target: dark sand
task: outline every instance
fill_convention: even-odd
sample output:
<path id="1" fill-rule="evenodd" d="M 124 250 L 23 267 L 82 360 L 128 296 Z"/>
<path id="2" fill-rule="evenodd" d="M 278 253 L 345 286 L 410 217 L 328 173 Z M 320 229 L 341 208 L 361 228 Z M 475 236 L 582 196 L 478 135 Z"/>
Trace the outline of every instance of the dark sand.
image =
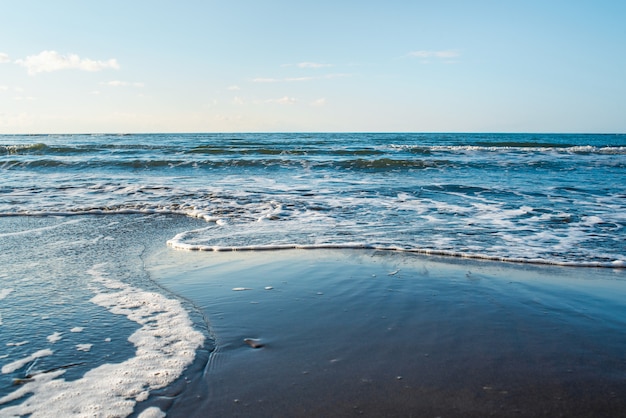
<path id="1" fill-rule="evenodd" d="M 534 266 L 419 256 L 394 252 L 307 250 L 225 253 L 195 253 L 170 250 L 159 251 L 146 263 L 152 276 L 165 287 L 193 302 L 205 314 L 217 343 L 204 372 L 197 372 L 168 412 L 169 417 L 244 416 L 296 416 L 533 417 L 626 417 L 626 270 Z M 244 342 L 253 338 L 260 347 Z"/>

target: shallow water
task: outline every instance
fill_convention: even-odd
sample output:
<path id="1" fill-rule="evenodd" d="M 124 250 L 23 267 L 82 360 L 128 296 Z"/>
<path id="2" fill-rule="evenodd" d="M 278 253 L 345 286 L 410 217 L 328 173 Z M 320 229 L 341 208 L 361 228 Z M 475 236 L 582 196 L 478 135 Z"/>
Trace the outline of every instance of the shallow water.
<path id="1" fill-rule="evenodd" d="M 282 253 L 222 253 L 174 255 L 186 266 L 183 273 L 167 265 L 166 256 L 154 265 L 153 276 L 165 286 L 190 299 L 206 314 L 216 338 L 216 347 L 204 376 L 176 402 L 172 411 L 177 416 L 321 416 L 348 416 L 356 413 L 367 416 L 489 416 L 586 416 L 613 415 L 626 408 L 626 338 L 621 331 L 626 324 L 626 277 L 622 270 L 554 268 L 442 259 L 393 252 L 365 251 L 294 250 Z M 255 338 L 264 346 L 254 350 L 243 341 L 247 338 Z"/>
<path id="2" fill-rule="evenodd" d="M 624 408 L 626 364 L 625 352 L 626 278 L 624 269 L 568 268 L 467 260 L 376 250 L 309 250 L 191 253 L 166 246 L 167 237 L 201 226 L 205 221 L 179 216 L 149 215 L 88 215 L 68 217 L 0 217 L 0 261 L 5 268 L 0 276 L 0 367 L 0 415 L 66 416 L 100 410 L 121 416 L 234 416 L 305 416 L 362 414 L 367 416 L 420 414 L 450 416 L 514 415 L 519 413 L 579 416 L 613 415 Z M 255 349 L 243 342 L 247 338 L 258 340 L 262 347 Z M 168 351 L 182 343 L 185 348 Z"/>
<path id="3" fill-rule="evenodd" d="M 183 224 L 188 227 L 193 220 L 172 217 L 133 215 L 126 216 L 36 217 L 0 218 L 0 265 L 4 266 L 0 278 L 0 366 L 0 416 L 84 416 L 93 413 L 125 416 L 154 405 L 168 407 L 167 397 L 182 391 L 179 382 L 185 369 L 193 370 L 195 358 L 201 358 L 212 346 L 203 318 L 191 305 L 155 284 L 144 270 L 143 258 L 153 245 L 165 246 L 165 238 Z"/>

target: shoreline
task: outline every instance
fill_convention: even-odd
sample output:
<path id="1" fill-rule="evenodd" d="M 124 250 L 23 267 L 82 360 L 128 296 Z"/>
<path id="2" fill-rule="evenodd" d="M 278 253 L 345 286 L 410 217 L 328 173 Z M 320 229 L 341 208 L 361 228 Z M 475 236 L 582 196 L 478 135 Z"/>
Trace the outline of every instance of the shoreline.
<path id="1" fill-rule="evenodd" d="M 167 241 L 167 245 L 175 250 L 207 253 L 246 252 L 267 252 L 297 250 L 350 250 L 394 252 L 450 259 L 472 260 L 512 264 L 580 268 L 626 269 L 626 263 L 623 259 L 604 262 L 575 262 L 540 259 L 512 258 L 477 254 L 430 249 L 387 247 L 368 244 L 352 244 L 348 243 L 326 244 L 277 244 L 242 246 L 225 246 L 181 243 L 178 237 L 188 232 L 184 232 Z"/>
<path id="2" fill-rule="evenodd" d="M 622 269 L 558 267 L 432 256 L 393 251 L 334 249 L 233 252 L 198 252 L 173 250 L 164 242 L 176 232 L 202 225 L 202 220 L 177 216 L 154 215 L 115 217 L 93 215 L 73 218 L 3 218 L 1 236 L 8 248 L 4 260 L 9 269 L 1 277 L 3 337 L 10 353 L 3 365 L 49 347 L 55 354 L 38 360 L 39 370 L 51 370 L 58 365 L 82 363 L 65 371 L 67 380 L 81 379 L 85 372 L 103 364 L 116 364 L 133 357 L 136 349 L 126 340 L 137 328 L 119 315 L 103 314 L 92 301 L 90 268 L 106 261 L 110 277 L 181 302 L 196 328 L 216 341 L 206 341 L 194 360 L 172 385 L 151 391 L 148 399 L 138 402 L 131 416 L 139 417 L 159 409 L 171 417 L 236 416 L 449 416 L 615 416 L 626 408 L 626 272 Z M 12 374 L 1 375 L 9 392 Z M 94 348 L 85 352 L 75 347 L 87 343 Z M 39 308 L 56 298 L 44 312 Z M 75 402 L 91 403 L 77 395 Z"/>
<path id="3" fill-rule="evenodd" d="M 551 416 L 561 414 L 581 416 L 613 415 L 626 407 L 626 356 L 626 337 L 620 335 L 626 318 L 626 277 L 623 270 L 524 265 L 372 250 L 289 250 L 274 252 L 180 252 L 170 248 L 157 252 L 147 267 L 156 283 L 189 300 L 203 312 L 216 339 L 216 350 L 210 354 L 208 367 L 174 403 L 169 416 L 202 416 L 208 414 L 227 416 L 271 416 L 279 413 L 291 416 L 405 415 L 434 416 Z M 256 349 L 245 343 L 247 337 L 263 345 Z"/>

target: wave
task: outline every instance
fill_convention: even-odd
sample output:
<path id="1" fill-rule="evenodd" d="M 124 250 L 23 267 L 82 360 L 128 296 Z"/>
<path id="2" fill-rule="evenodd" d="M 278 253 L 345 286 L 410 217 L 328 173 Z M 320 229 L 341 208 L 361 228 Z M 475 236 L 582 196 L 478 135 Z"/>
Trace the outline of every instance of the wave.
<path id="1" fill-rule="evenodd" d="M 575 146 L 575 145 L 568 143 L 543 142 L 537 141 L 477 141 L 476 145 L 480 146 L 491 147 L 514 148 L 566 148 Z"/>
<path id="2" fill-rule="evenodd" d="M 41 153 L 49 148 L 45 143 L 36 143 L 34 144 L 27 144 L 5 145 L 0 145 L 0 153 L 8 155 L 15 155 L 33 153 Z"/>
<path id="3" fill-rule="evenodd" d="M 528 207 L 508 210 L 479 203 L 476 208 L 456 206 L 451 202 L 423 201 L 411 200 L 409 196 L 400 196 L 396 203 L 379 198 L 379 203 L 369 202 L 371 208 L 346 206 L 340 201 L 298 203 L 256 202 L 251 198 L 224 202 L 225 197 L 208 196 L 198 201 L 208 200 L 206 207 L 162 203 L 124 204 L 96 207 L 1 212 L 0 217 L 17 216 L 51 216 L 70 217 L 84 215 L 173 215 L 197 218 L 207 222 L 207 227 L 181 233 L 169 240 L 167 244 L 175 249 L 201 251 L 260 251 L 294 249 L 364 249 L 409 252 L 429 255 L 522 263 L 583 267 L 626 268 L 626 255 L 618 252 L 614 244 L 626 225 L 623 218 L 605 219 L 598 217 L 581 217 L 566 213 L 554 213 Z M 461 189 L 445 188 L 445 193 L 463 193 L 468 199 L 486 192 L 481 188 Z M 394 224 L 389 224 L 389 216 L 397 217 L 400 212 L 411 212 L 406 218 L 393 220 Z M 388 213 L 380 212 L 386 206 L 392 206 Z M 372 219 L 372 211 L 378 214 Z"/>
<path id="4" fill-rule="evenodd" d="M 303 142 L 286 140 L 280 141 L 238 142 L 231 139 L 226 141 L 213 141 L 209 144 L 195 145 L 183 142 L 171 141 L 165 142 L 148 141 L 125 143 L 103 141 L 71 144 L 56 144 L 40 142 L 24 144 L 8 144 L 0 145 L 0 155 L 27 155 L 56 156 L 86 154 L 112 159 L 134 156 L 138 159 L 147 158 L 158 159 L 173 155 L 187 155 L 196 158 L 204 156 L 208 158 L 219 157 L 288 156 L 303 157 L 322 160 L 354 157 L 391 158 L 397 158 L 398 153 L 406 152 L 410 155 L 430 155 L 434 153 L 529 153 L 603 154 L 618 155 L 626 155 L 626 146 L 541 142 L 507 141 L 480 141 L 457 144 L 382 143 L 372 146 L 356 146 L 350 143 L 343 145 L 330 141 Z"/>
<path id="5" fill-rule="evenodd" d="M 563 168 L 571 167 L 572 161 L 565 161 L 557 156 L 545 158 L 526 158 L 522 156 L 518 158 L 498 159 L 488 156 L 471 155 L 471 158 L 463 158 L 452 153 L 434 155 L 434 151 L 429 151 L 433 155 L 429 158 L 386 157 L 380 158 L 362 158 L 358 155 L 343 156 L 343 158 L 322 158 L 318 157 L 300 158 L 285 154 L 277 154 L 272 158 L 262 158 L 268 154 L 262 156 L 236 155 L 223 155 L 219 158 L 196 159 L 192 158 L 176 158 L 176 155 L 164 156 L 157 158 L 150 157 L 142 158 L 112 158 L 96 156 L 89 158 L 56 158 L 48 156 L 40 158 L 7 158 L 0 160 L 0 169 L 8 170 L 23 169 L 66 169 L 70 170 L 109 169 L 125 171 L 167 169 L 224 169 L 235 168 L 252 169 L 285 168 L 364 170 L 382 171 L 402 169 L 461 168 L 484 170 L 518 167 L 523 168 L 531 167 L 557 170 Z M 626 160 L 598 159 L 586 162 L 596 167 L 626 168 Z M 620 150 L 614 149 L 594 152 L 597 154 L 614 155 L 626 155 L 626 148 Z M 590 151 L 582 149 L 569 154 L 590 155 Z M 357 158 L 347 158 L 352 156 Z"/>
<path id="6" fill-rule="evenodd" d="M 172 214 L 200 218 L 214 225 L 234 225 L 183 244 L 211 249 L 252 250 L 330 246 L 382 249 L 451 256 L 549 264 L 622 267 L 625 256 L 622 243 L 626 227 L 623 187 L 620 181 L 626 164 L 624 137 L 589 136 L 358 134 L 218 134 L 208 135 L 55 136 L 28 138 L 29 144 L 10 144 L 17 139 L 0 136 L 0 169 L 5 174 L 0 180 L 0 216 L 59 216 L 129 214 Z"/>
<path id="7" fill-rule="evenodd" d="M 483 153 L 521 153 L 525 154 L 542 153 L 573 154 L 626 155 L 626 147 L 622 146 L 604 146 L 582 145 L 567 145 L 563 146 L 552 144 L 534 144 L 529 143 L 522 146 L 518 143 L 502 143 L 498 145 L 491 144 L 487 145 L 439 145 L 428 146 L 412 145 L 391 145 L 392 148 L 405 150 L 410 153 L 429 155 L 435 153 L 443 153 L 447 152 L 452 153 L 466 152 Z"/>
<path id="8" fill-rule="evenodd" d="M 622 269 L 626 267 L 626 260 L 600 261 L 571 261 L 555 259 L 514 257 L 515 256 L 503 256 L 447 250 L 414 247 L 384 246 L 368 243 L 337 243 L 315 244 L 271 244 L 228 246 L 193 244 L 187 244 L 180 238 L 182 233 L 167 241 L 167 245 L 175 249 L 190 251 L 211 252 L 271 251 L 290 250 L 340 249 L 369 250 L 402 252 L 444 257 L 515 263 L 538 265 L 550 265 L 566 267 L 585 267 Z"/>
<path id="9" fill-rule="evenodd" d="M 101 152 L 130 151 L 141 153 L 152 150 L 159 150 L 165 152 L 177 151 L 177 147 L 171 147 L 162 145 L 144 144 L 115 144 L 109 143 L 65 145 L 55 145 L 43 143 L 33 143 L 31 144 L 14 144 L 0 145 L 0 154 L 11 155 L 43 155 L 92 154 Z"/>

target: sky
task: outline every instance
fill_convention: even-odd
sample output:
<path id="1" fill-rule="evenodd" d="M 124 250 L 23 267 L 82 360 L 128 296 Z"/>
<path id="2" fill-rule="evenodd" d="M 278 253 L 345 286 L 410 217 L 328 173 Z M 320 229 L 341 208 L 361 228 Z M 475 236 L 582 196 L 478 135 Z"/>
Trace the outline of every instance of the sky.
<path id="1" fill-rule="evenodd" d="M 249 132 L 555 132 L 625 133 L 626 123 L 626 0 L 380 0 L 320 0 L 304 2 L 280 0 L 122 0 L 0 0 L 0 134 L 25 133 Z"/>

